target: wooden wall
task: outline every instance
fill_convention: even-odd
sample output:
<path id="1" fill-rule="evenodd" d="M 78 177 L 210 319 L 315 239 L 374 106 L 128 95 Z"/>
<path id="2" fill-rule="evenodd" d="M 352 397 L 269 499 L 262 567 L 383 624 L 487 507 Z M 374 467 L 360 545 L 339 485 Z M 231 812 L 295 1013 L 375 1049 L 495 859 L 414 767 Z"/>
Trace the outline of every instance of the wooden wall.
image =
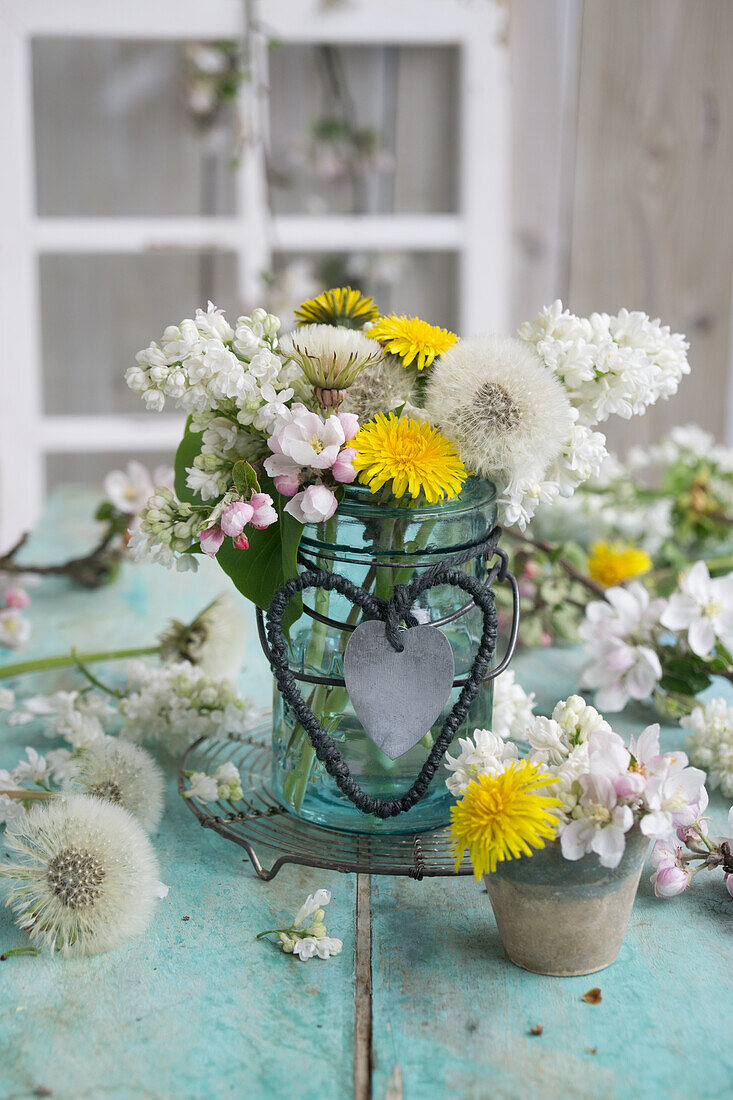
<path id="1" fill-rule="evenodd" d="M 560 296 L 575 313 L 636 307 L 661 318 L 690 337 L 692 371 L 675 399 L 660 404 L 641 420 L 609 424 L 608 438 L 621 451 L 631 442 L 651 441 L 674 423 L 696 421 L 733 443 L 733 386 L 731 382 L 731 318 L 733 255 L 733 2 L 720 0 L 513 0 L 511 39 L 514 93 L 514 241 L 513 310 L 516 319 L 531 314 L 536 302 Z"/>

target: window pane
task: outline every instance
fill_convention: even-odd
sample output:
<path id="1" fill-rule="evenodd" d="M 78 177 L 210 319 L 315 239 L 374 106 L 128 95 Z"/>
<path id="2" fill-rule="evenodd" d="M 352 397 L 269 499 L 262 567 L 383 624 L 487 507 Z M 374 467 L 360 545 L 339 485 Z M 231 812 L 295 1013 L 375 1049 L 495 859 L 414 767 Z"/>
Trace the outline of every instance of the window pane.
<path id="1" fill-rule="evenodd" d="M 52 216 L 117 216 L 228 214 L 234 211 L 231 163 L 236 154 L 230 107 L 220 111 L 213 131 L 201 128 L 188 106 L 186 74 L 190 72 L 182 44 L 172 43 L 66 39 L 36 39 L 33 43 L 33 72 L 38 214 Z"/>
<path id="2" fill-rule="evenodd" d="M 336 47 L 286 45 L 270 50 L 270 194 L 275 213 L 415 213 L 456 211 L 457 138 L 458 130 L 457 50 L 448 47 Z"/>
<path id="3" fill-rule="evenodd" d="M 235 257 L 229 253 L 175 252 L 101 256 L 75 255 L 44 255 L 40 263 L 44 409 L 48 414 L 119 413 L 144 411 L 140 398 L 127 388 L 123 372 L 133 363 L 136 352 L 161 336 L 165 327 L 193 314 L 209 297 L 235 317 L 241 312 L 236 294 Z"/>
<path id="4" fill-rule="evenodd" d="M 87 485 L 99 487 L 100 500 L 103 494 L 102 486 L 105 476 L 110 470 L 125 469 L 132 459 L 145 465 L 151 473 L 159 466 L 173 466 L 174 453 L 155 452 L 128 453 L 97 453 L 49 455 L 46 460 L 46 479 L 49 490 L 66 483 Z"/>

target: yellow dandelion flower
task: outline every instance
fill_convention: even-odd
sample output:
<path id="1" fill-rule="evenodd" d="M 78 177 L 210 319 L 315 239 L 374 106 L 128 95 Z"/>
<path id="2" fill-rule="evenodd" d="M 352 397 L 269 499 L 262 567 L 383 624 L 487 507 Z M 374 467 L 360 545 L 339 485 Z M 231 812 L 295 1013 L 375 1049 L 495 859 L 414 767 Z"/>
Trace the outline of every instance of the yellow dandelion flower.
<path id="1" fill-rule="evenodd" d="M 505 771 L 496 775 L 482 775 L 468 785 L 461 800 L 451 810 L 452 854 L 456 856 L 455 870 L 459 868 L 465 849 L 469 853 L 476 879 L 495 870 L 498 862 L 533 854 L 533 850 L 543 848 L 546 841 L 556 837 L 557 818 L 554 811 L 561 805 L 561 800 L 536 792 L 556 782 L 555 777 L 539 771 L 538 766 L 524 759 L 510 764 Z"/>
<path id="2" fill-rule="evenodd" d="M 360 329 L 368 322 L 376 321 L 379 317 L 379 310 L 371 297 L 363 295 L 360 291 L 347 286 L 327 290 L 314 297 L 303 302 L 295 312 L 295 317 L 299 325 L 305 325 L 313 323 L 334 325 L 342 327 Z"/>
<path id="3" fill-rule="evenodd" d="M 652 568 L 652 562 L 647 552 L 631 544 L 612 543 L 600 541 L 592 545 L 588 563 L 589 574 L 591 578 L 606 587 L 611 587 L 647 572 Z"/>
<path id="4" fill-rule="evenodd" d="M 357 451 L 352 463 L 359 473 L 359 480 L 375 494 L 390 481 L 393 496 L 399 498 L 408 493 L 415 499 L 422 493 L 430 504 L 444 498 L 450 499 L 459 493 L 468 474 L 453 445 L 426 422 L 413 421 L 405 417 L 401 419 L 394 413 L 387 415 L 381 413 L 361 427 L 351 445 Z"/>
<path id="5" fill-rule="evenodd" d="M 389 352 L 400 357 L 405 367 L 416 361 L 417 369 L 422 370 L 432 364 L 434 359 L 449 349 L 458 339 L 457 335 L 445 329 L 431 325 L 415 317 L 390 315 L 381 318 L 369 331 L 369 336 L 383 345 Z"/>

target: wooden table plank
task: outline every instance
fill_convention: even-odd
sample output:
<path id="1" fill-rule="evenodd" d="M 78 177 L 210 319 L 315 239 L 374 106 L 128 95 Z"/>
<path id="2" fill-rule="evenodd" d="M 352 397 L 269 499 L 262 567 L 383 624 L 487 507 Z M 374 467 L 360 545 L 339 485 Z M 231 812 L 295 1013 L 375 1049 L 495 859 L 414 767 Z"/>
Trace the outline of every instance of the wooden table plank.
<path id="1" fill-rule="evenodd" d="M 733 1050 L 723 1037 L 733 997 L 733 902 L 723 887 L 722 874 L 706 876 L 681 897 L 666 902 L 655 899 L 646 868 L 620 958 L 612 967 L 593 976 L 563 979 L 533 975 L 512 965 L 505 957 L 485 890 L 472 879 L 444 880 L 373 879 L 373 1094 L 376 1100 L 454 1096 L 506 1100 L 540 1096 L 623 1100 L 727 1096 L 733 1085 Z M 516 664 L 522 684 L 537 691 L 544 708 L 577 686 L 578 651 L 570 649 L 523 653 Z M 655 719 L 650 709 L 637 707 L 612 722 L 625 735 Z M 716 795 L 710 802 L 716 831 L 725 832 L 728 802 Z M 683 743 L 680 728 L 664 727 L 662 744 L 668 749 Z M 596 984 L 602 988 L 601 1005 L 582 1003 L 581 994 Z M 530 1027 L 543 1024 L 543 1035 L 531 1036 Z"/>
<path id="2" fill-rule="evenodd" d="M 170 894 L 160 907 L 148 934 L 111 953 L 91 959 L 64 960 L 48 956 L 12 958 L 0 965 L 0 1097 L 24 1097 L 43 1086 L 63 1100 L 85 1097 L 264 1097 L 341 1098 L 351 1093 L 354 1029 L 355 877 L 286 866 L 271 884 L 257 879 L 243 850 L 199 826 L 170 781 L 162 829 L 153 839 Z M 126 566 L 113 584 L 91 593 L 59 579 L 45 581 L 32 595 L 33 641 L 22 652 L 24 657 L 60 652 L 74 643 L 85 648 L 145 644 L 170 617 L 190 618 L 229 582 L 206 561 L 198 575 L 169 573 L 158 566 Z M 344 939 L 344 952 L 334 960 L 301 962 L 254 938 L 258 931 L 288 922 L 307 893 L 323 886 L 334 894 L 328 915 L 329 932 Z M 28 547 L 28 558 L 77 552 L 92 534 L 83 518 L 91 513 L 91 497 L 65 491 L 54 496 L 43 523 Z M 270 683 L 253 629 L 240 687 L 263 704 L 269 703 Z M 15 765 L 26 743 L 43 748 L 42 737 L 30 727 L 9 727 L 0 715 L 0 767 Z M 19 678 L 15 683 L 27 695 L 71 681 L 68 670 Z M 5 909 L 0 909 L 0 951 L 28 943 Z"/>

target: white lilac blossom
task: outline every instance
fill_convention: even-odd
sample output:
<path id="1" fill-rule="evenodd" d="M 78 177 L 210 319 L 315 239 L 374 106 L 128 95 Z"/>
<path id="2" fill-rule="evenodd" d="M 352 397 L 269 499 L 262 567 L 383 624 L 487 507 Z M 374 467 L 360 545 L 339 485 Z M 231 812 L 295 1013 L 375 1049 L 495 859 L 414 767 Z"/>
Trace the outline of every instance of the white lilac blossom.
<path id="1" fill-rule="evenodd" d="M 230 733 L 245 733 L 260 714 L 253 702 L 241 698 L 230 680 L 209 677 L 200 669 L 183 662 L 161 668 L 134 661 L 129 667 L 129 678 L 125 698 L 120 702 L 119 709 L 123 719 L 121 737 L 137 742 L 159 742 L 170 754 L 177 755 L 201 736 L 224 737 Z"/>
<path id="2" fill-rule="evenodd" d="M 194 542 L 199 531 L 205 524 L 201 511 L 188 503 L 179 501 L 171 490 L 164 487 L 157 487 L 140 514 L 140 524 L 130 537 L 129 548 L 135 560 L 152 560 L 170 569 L 174 564 L 179 571 L 196 570 L 197 564 L 194 556 L 187 552 Z"/>
<path id="3" fill-rule="evenodd" d="M 200 418 L 206 414 L 228 412 L 241 424 L 263 431 L 271 427 L 284 403 L 294 395 L 292 384 L 301 374 L 299 366 L 291 362 L 285 362 L 277 350 L 278 319 L 258 309 L 249 317 L 240 317 L 233 330 L 222 313 L 210 303 L 206 312 L 198 310 L 193 320 L 189 319 L 166 329 L 159 344 L 154 343 L 136 355 L 137 365 L 128 369 L 125 376 L 128 386 L 140 395 L 148 408 L 160 411 L 168 398 L 188 413 Z"/>
<path id="4" fill-rule="evenodd" d="M 27 812 L 22 802 L 3 793 L 0 797 L 0 825 L 6 825 L 24 816 Z M 23 788 L 18 782 L 14 774 L 6 769 L 0 769 L 0 791 L 7 792 L 19 791 Z"/>
<path id="5" fill-rule="evenodd" d="M 26 760 L 21 760 L 13 770 L 13 777 L 21 785 L 33 784 L 39 787 L 46 787 L 51 777 L 51 766 L 47 761 L 46 757 L 40 754 L 32 746 L 26 746 Z"/>
<path id="6" fill-rule="evenodd" d="M 542 480 L 550 464 L 559 457 L 571 431 L 573 414 L 562 384 L 546 369 L 533 347 L 512 337 L 481 336 L 457 342 L 434 363 L 428 378 L 425 407 L 430 422 L 455 444 L 466 467 L 491 480 L 504 482 L 533 475 Z"/>
<path id="7" fill-rule="evenodd" d="M 197 799 L 204 802 L 222 800 L 237 801 L 243 797 L 240 772 L 232 762 L 226 762 L 218 767 L 214 775 L 193 771 L 183 773 L 189 779 L 189 787 L 184 793 L 184 797 Z"/>
<path id="8" fill-rule="evenodd" d="M 573 404 L 579 411 L 581 423 L 591 425 L 606 420 L 612 413 L 626 418 L 642 413 L 659 398 L 667 398 L 675 393 L 683 377 L 690 369 L 687 360 L 688 344 L 682 335 L 673 333 L 658 320 L 651 320 L 645 313 L 622 310 L 615 316 L 595 313 L 588 318 L 578 317 L 563 309 L 559 300 L 538 312 L 533 321 L 522 324 L 518 336 L 534 346 L 545 363 L 562 382 Z"/>
<path id="9" fill-rule="evenodd" d="M 709 784 L 712 789 L 719 787 L 722 793 L 727 796 L 733 796 L 733 706 L 729 705 L 725 699 L 720 697 L 709 700 L 694 708 L 689 716 L 681 720 L 681 724 L 692 731 L 686 738 L 686 747 L 694 764 L 706 770 Z"/>
<path id="10" fill-rule="evenodd" d="M 515 671 L 508 669 L 494 680 L 492 712 L 492 729 L 500 738 L 519 740 L 524 739 L 526 726 L 532 721 L 535 702 L 535 694 L 526 692 L 516 680 Z"/>
<path id="11" fill-rule="evenodd" d="M 584 643 L 589 662 L 584 674 L 585 683 L 596 691 L 596 701 L 603 711 L 620 711 L 632 699 L 645 699 L 651 694 L 662 677 L 661 663 L 655 648 L 655 635 L 665 604 L 664 600 L 652 598 L 644 586 L 636 581 L 625 588 L 615 587 L 607 589 L 604 601 L 592 601 L 586 608 L 586 617 L 579 627 L 579 634 Z"/>
<path id="12" fill-rule="evenodd" d="M 15 697 L 13 691 L 4 687 L 0 687 L 0 711 L 6 710 L 8 711 L 12 710 L 15 704 Z"/>
<path id="13" fill-rule="evenodd" d="M 672 594 L 660 620 L 662 625 L 673 631 L 687 631 L 687 640 L 692 652 L 701 657 L 707 656 L 720 640 L 726 648 L 733 646 L 733 572 L 724 577 L 711 579 L 706 563 L 698 560 L 692 567 L 681 574 L 678 581 L 679 590 Z"/>
<path id="14" fill-rule="evenodd" d="M 65 791 L 89 795 L 121 806 L 128 811 L 149 834 L 159 825 L 163 810 L 164 777 L 160 768 L 148 752 L 133 744 L 107 737 L 74 756 L 63 784 Z"/>
<path id="15" fill-rule="evenodd" d="M 471 738 L 459 738 L 460 754 L 455 758 L 446 752 L 444 759 L 446 769 L 451 773 L 445 781 L 450 793 L 457 797 L 463 793 L 470 782 L 483 774 L 493 775 L 503 771 L 509 763 L 518 759 L 517 746 L 510 742 L 506 744 L 501 736 L 489 730 L 476 729 Z"/>
<path id="16" fill-rule="evenodd" d="M 104 724 L 114 712 L 105 699 L 94 693 L 68 692 L 60 691 L 48 696 L 35 696 L 24 700 L 22 707 L 10 716 L 9 722 L 14 725 L 24 725 L 37 719 L 43 719 L 46 736 L 63 738 L 76 750 L 85 748 L 105 736 Z"/>
<path id="17" fill-rule="evenodd" d="M 117 805 L 87 796 L 74 796 L 42 805 L 9 823 L 4 842 L 12 862 L 0 864 L 0 875 L 9 881 L 8 905 L 14 910 L 16 923 L 29 934 L 31 940 L 67 955 L 92 955 L 110 949 L 145 930 L 150 920 L 157 900 L 162 894 L 157 859 L 146 834 L 128 811 Z"/>
<path id="18" fill-rule="evenodd" d="M 233 466 L 240 460 L 251 462 L 261 458 L 267 453 L 264 439 L 261 434 L 244 430 L 227 417 L 217 416 L 207 420 L 203 428 L 200 452 L 194 457 L 193 466 L 186 468 L 186 486 L 200 496 L 203 501 L 217 499 L 231 487 Z"/>
<path id="19" fill-rule="evenodd" d="M 331 895 L 329 890 L 317 890 L 313 895 L 309 895 L 296 914 L 289 928 L 267 930 L 258 934 L 257 940 L 275 934 L 284 953 L 294 955 L 302 961 L 315 957 L 326 959 L 341 952 L 344 943 L 339 939 L 328 936 L 324 922 L 326 906 L 330 903 Z"/>

